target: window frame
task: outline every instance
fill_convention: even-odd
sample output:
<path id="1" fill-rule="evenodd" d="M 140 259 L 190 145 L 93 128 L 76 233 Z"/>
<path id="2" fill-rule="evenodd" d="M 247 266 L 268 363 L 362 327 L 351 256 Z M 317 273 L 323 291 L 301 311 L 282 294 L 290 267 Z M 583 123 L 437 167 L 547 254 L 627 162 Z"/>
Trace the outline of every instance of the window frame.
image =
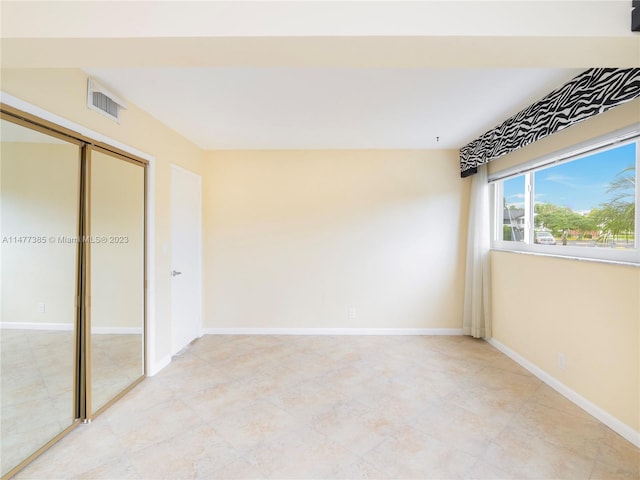
<path id="1" fill-rule="evenodd" d="M 640 169 L 640 122 L 630 127 L 569 148 L 493 174 L 489 176 L 489 183 L 491 218 L 491 248 L 495 250 L 523 252 L 580 259 L 589 259 L 640 264 L 640 185 L 637 180 Z M 636 144 L 635 170 L 636 174 L 635 191 L 635 222 L 634 235 L 635 247 L 627 250 L 605 247 L 591 247 L 564 245 L 542 245 L 534 243 L 534 228 L 531 216 L 535 206 L 535 196 L 534 174 L 550 167 L 579 160 L 602 152 L 624 146 L 630 144 Z M 502 240 L 504 220 L 503 199 L 503 181 L 523 175 L 525 178 L 525 217 L 524 242 Z"/>

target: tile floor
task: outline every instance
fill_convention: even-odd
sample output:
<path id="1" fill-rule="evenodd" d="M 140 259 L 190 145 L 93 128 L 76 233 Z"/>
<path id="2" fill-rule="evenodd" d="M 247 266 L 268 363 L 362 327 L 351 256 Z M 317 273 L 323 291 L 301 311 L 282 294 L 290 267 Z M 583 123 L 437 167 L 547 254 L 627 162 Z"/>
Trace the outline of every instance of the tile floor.
<path id="1" fill-rule="evenodd" d="M 19 479 L 89 478 L 127 479 L 239 478 L 352 479 L 362 478 L 441 479 L 638 479 L 640 475 L 640 451 L 599 422 L 568 401 L 485 342 L 464 337 L 308 336 L 206 336 L 196 341 L 159 374 L 144 381 L 90 425 L 81 425 L 15 477 Z"/>
<path id="2" fill-rule="evenodd" d="M 74 416 L 73 408 L 74 364 L 74 336 L 72 331 L 6 330 L 2 330 L 0 334 L 1 359 L 0 370 L 1 401 L 0 418 L 0 460 L 2 473 L 8 471 L 37 449 L 72 423 Z"/>
<path id="3" fill-rule="evenodd" d="M 0 463 L 2 472 L 7 472 L 29 455 L 72 424 L 74 417 L 74 395 L 75 343 L 74 332 L 70 330 L 31 330 L 3 329 L 0 333 L 0 379 L 1 392 L 0 425 Z M 128 334 L 99 334 L 92 337 L 92 373 L 93 383 L 92 396 L 95 411 L 139 377 L 142 371 L 142 335 Z"/>

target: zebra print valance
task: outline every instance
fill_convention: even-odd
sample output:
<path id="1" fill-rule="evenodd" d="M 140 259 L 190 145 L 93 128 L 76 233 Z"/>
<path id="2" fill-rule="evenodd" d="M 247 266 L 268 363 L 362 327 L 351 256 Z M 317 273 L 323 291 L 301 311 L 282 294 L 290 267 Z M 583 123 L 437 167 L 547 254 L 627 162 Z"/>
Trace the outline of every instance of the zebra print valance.
<path id="1" fill-rule="evenodd" d="M 579 75 L 563 86 L 553 91 L 538 102 L 528 107 L 464 147 L 460 151 L 461 176 L 465 177 L 476 173 L 478 166 L 532 143 L 558 131 L 640 96 L 640 68 L 619 69 L 615 68 L 592 68 Z"/>

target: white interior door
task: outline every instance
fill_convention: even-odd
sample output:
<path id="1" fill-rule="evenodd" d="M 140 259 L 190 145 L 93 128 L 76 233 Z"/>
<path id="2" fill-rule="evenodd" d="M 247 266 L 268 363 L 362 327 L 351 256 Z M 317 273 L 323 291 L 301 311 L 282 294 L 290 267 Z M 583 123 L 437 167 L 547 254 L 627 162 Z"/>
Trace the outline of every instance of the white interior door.
<path id="1" fill-rule="evenodd" d="M 202 290 L 201 249 L 201 176 L 176 166 L 172 164 L 171 169 L 171 298 L 172 355 L 177 353 L 201 334 Z"/>

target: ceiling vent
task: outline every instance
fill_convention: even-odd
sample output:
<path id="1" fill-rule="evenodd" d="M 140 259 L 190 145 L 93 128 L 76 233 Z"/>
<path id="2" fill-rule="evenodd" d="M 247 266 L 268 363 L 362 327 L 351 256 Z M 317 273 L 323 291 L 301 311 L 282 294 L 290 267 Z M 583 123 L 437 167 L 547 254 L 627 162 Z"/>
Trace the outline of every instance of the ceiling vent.
<path id="1" fill-rule="evenodd" d="M 89 77 L 88 82 L 87 107 L 110 118 L 119 123 L 120 117 L 120 111 L 127 108 L 125 102 L 116 95 L 107 89 L 95 80 Z"/>

